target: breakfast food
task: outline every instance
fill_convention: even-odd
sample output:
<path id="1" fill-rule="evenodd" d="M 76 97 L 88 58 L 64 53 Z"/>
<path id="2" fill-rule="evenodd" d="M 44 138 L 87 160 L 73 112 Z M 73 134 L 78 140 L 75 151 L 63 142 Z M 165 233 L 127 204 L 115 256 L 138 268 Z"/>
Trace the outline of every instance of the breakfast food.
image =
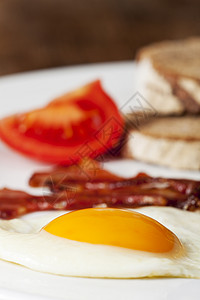
<path id="1" fill-rule="evenodd" d="M 154 177 L 141 173 L 133 177 L 125 178 L 105 170 L 99 162 L 87 158 L 102 155 L 114 146 L 119 145 L 119 140 L 124 132 L 124 121 L 115 105 L 102 89 L 98 80 L 72 93 L 63 96 L 41 109 L 8 117 L 0 121 L 0 135 L 10 146 L 34 158 L 61 165 L 53 167 L 47 171 L 34 173 L 29 180 L 29 187 L 44 188 L 45 194 L 38 196 L 29 194 L 18 190 L 0 189 L 0 259 L 27 267 L 33 270 L 57 275 L 102 278 L 184 277 L 189 278 L 200 278 L 199 258 L 200 246 L 200 215 L 198 211 L 200 207 L 200 182 L 195 180 Z M 154 118 L 152 116 L 136 129 L 131 129 L 136 145 L 132 148 L 131 138 L 127 144 L 127 152 L 137 151 L 139 159 L 141 149 L 154 153 L 146 155 L 148 159 L 160 155 L 158 162 L 163 161 L 170 165 L 173 157 L 176 166 L 189 167 L 188 153 L 190 153 L 190 167 L 195 169 L 197 162 L 199 167 L 199 117 L 183 116 L 185 117 Z M 169 147 L 173 147 L 174 156 L 168 158 Z M 153 143 L 147 144 L 141 142 L 141 136 L 145 139 Z"/>
<path id="2" fill-rule="evenodd" d="M 200 38 L 192 38 L 180 41 L 167 41 L 153 44 L 144 48 L 140 49 L 137 55 L 137 88 L 146 101 L 143 102 L 144 107 L 149 104 L 157 111 L 157 115 L 150 113 L 143 118 L 139 118 L 140 122 L 139 126 L 130 126 L 127 141 L 123 150 L 123 156 L 132 158 L 146 162 L 165 166 L 173 168 L 193 170 L 200 170 L 200 70 Z M 134 115 L 138 117 L 140 112 L 129 114 L 127 120 L 135 119 Z"/>
<path id="3" fill-rule="evenodd" d="M 40 196 L 31 195 L 21 191 L 6 189 L 0 190 L 0 218 L 5 219 L 12 219 L 31 212 L 51 210 L 72 210 L 90 208 L 101 206 L 118 208 L 116 207 L 131 208 L 146 206 L 171 206 L 185 210 L 194 211 L 200 207 L 200 182 L 191 180 L 181 179 L 173 179 L 158 177 L 152 177 L 143 173 L 139 173 L 136 177 L 125 178 L 115 175 L 104 169 L 95 161 L 90 160 L 95 166 L 95 170 L 80 164 L 71 166 L 65 168 L 57 167 L 48 172 L 34 173 L 31 177 L 29 181 L 30 186 L 35 187 L 41 187 L 50 189 L 51 193 L 50 192 Z"/>
<path id="4" fill-rule="evenodd" d="M 129 137 L 124 149 L 124 156 L 133 158 L 150 163 L 157 164 L 174 168 L 196 170 L 200 170 L 200 116 L 187 116 L 177 117 L 167 117 L 153 118 L 141 125 L 139 129 L 132 128 L 129 133 Z"/>
<path id="5" fill-rule="evenodd" d="M 199 241 L 200 229 L 200 215 L 167 207 L 154 209 L 150 206 L 133 211 L 129 211 L 117 209 L 107 209 L 103 208 L 82 210 L 63 215 L 63 212 L 53 212 L 45 216 L 33 216 L 24 220 L 18 219 L 7 221 L 0 221 L 0 255 L 1 259 L 16 263 L 37 271 L 69 276 L 117 278 L 164 277 L 185 277 L 200 278 L 199 260 L 200 245 Z"/>
<path id="6" fill-rule="evenodd" d="M 103 89 L 99 80 L 97 80 L 82 87 L 72 92 L 66 94 L 55 99 L 43 108 L 34 110 L 29 112 L 12 115 L 0 120 L 0 138 L 14 149 L 32 158 L 51 163 L 65 165 L 69 165 L 77 162 L 83 157 L 95 157 L 104 153 L 117 144 L 120 137 L 123 132 L 123 128 L 124 122 L 117 107 L 111 98 L 106 93 Z"/>
<path id="7" fill-rule="evenodd" d="M 137 71 L 137 89 L 150 104 L 161 114 L 181 114 L 185 112 L 194 113 L 200 113 L 200 38 L 189 38 L 189 39 L 177 41 L 166 41 L 150 45 L 139 50 L 137 57 L 138 66 Z"/>

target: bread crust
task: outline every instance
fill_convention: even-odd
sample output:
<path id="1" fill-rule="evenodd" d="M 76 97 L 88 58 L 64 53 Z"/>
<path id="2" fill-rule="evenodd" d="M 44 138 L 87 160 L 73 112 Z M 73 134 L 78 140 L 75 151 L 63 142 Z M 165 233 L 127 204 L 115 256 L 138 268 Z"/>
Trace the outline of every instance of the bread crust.
<path id="1" fill-rule="evenodd" d="M 177 97 L 184 107 L 184 110 L 189 113 L 198 114 L 200 113 L 200 104 L 195 97 L 195 95 L 192 95 L 188 92 L 181 86 L 179 81 L 182 79 L 188 79 L 193 81 L 200 86 L 200 37 L 194 37 L 183 40 L 175 41 L 166 41 L 152 44 L 139 50 L 136 57 L 137 61 L 139 62 L 145 59 L 149 60 L 154 70 L 167 81 L 170 85 L 172 90 L 172 94 Z"/>
<path id="2" fill-rule="evenodd" d="M 200 143 L 200 116 L 182 116 L 180 117 L 162 117 L 154 118 L 150 121 L 145 124 L 142 125 L 139 130 L 142 134 L 158 138 L 165 138 L 173 140 L 197 141 L 199 141 Z"/>
<path id="3" fill-rule="evenodd" d="M 123 155 L 124 157 L 132 158 L 146 162 L 180 169 L 200 170 L 200 116 L 182 116 L 180 117 L 153 117 L 144 123 L 137 129 L 129 129 L 129 131 L 126 145 L 124 146 Z"/>
<path id="4" fill-rule="evenodd" d="M 199 114 L 200 112 L 200 105 L 185 89 L 180 86 L 179 81 L 174 80 L 174 77 L 166 76 L 166 79 L 170 84 L 172 88 L 172 92 L 182 103 L 185 109 L 188 113 Z"/>
<path id="5" fill-rule="evenodd" d="M 183 77 L 189 78 L 198 81 L 200 84 L 200 37 L 193 37 L 184 40 L 168 41 L 158 42 L 142 48 L 139 50 L 136 56 L 136 60 L 139 61 L 145 58 L 149 58 L 152 63 L 154 68 L 160 73 L 166 76 L 172 76 L 176 78 Z"/>
<path id="6" fill-rule="evenodd" d="M 163 138 L 159 138 L 152 136 L 145 135 L 139 132 L 131 132 L 130 134 L 134 138 L 129 138 L 125 148 L 124 149 L 123 156 L 127 158 L 132 158 L 148 163 L 156 164 L 173 168 L 182 169 L 193 170 L 200 171 L 200 141 L 193 141 L 177 140 L 175 141 L 171 139 Z"/>

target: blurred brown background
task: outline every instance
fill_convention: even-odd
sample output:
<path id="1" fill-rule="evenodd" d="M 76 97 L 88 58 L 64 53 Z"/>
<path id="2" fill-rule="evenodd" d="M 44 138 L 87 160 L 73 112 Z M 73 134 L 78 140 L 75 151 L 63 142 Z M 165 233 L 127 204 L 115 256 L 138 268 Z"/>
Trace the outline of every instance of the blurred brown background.
<path id="1" fill-rule="evenodd" d="M 137 48 L 154 41 L 170 38 L 180 38 L 192 35 L 200 35 L 200 0 L 99 0 L 25 0 L 0 0 L 0 75 L 36 69 L 46 68 L 67 65 L 97 62 L 125 60 L 129 60 L 133 59 Z"/>

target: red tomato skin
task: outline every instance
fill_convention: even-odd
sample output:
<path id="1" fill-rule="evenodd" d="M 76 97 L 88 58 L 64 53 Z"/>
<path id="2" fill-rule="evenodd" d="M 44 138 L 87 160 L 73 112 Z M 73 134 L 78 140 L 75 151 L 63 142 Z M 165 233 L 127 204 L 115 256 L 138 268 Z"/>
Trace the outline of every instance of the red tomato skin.
<path id="1" fill-rule="evenodd" d="M 16 122 L 18 122 L 22 115 L 18 114 L 10 116 L 0 120 L 0 137 L 7 145 L 23 154 L 27 155 L 29 157 L 43 162 L 61 165 L 68 165 L 76 163 L 84 157 L 89 157 L 94 158 L 108 151 L 117 144 L 123 132 L 124 122 L 122 117 L 116 105 L 107 93 L 102 88 L 100 80 L 97 80 L 72 92 L 66 94 L 50 102 L 46 107 L 56 107 L 60 105 L 65 105 L 65 103 L 70 102 L 74 103 L 79 106 L 82 110 L 87 111 L 89 106 L 95 104 L 96 108 L 101 112 L 103 120 L 102 124 L 94 132 L 94 134 L 83 141 L 79 144 L 63 146 L 57 145 L 52 142 L 46 142 L 30 136 L 28 137 L 20 132 L 15 126 Z M 86 98 L 88 102 L 87 108 L 83 105 Z M 108 129 L 113 131 L 109 133 Z M 104 134 L 107 130 L 107 136 Z"/>

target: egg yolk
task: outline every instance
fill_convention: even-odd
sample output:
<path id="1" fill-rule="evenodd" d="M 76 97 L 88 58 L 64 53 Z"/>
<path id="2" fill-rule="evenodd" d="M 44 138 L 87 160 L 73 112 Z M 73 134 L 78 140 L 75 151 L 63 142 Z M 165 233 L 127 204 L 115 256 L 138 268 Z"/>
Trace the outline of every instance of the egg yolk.
<path id="1" fill-rule="evenodd" d="M 181 244 L 176 236 L 172 232 L 155 220 L 140 213 L 121 209 L 99 208 L 92 208 L 75 211 L 61 216 L 52 221 L 43 228 L 47 232 L 56 236 L 76 241 L 94 244 L 108 245 L 149 252 L 158 253 L 164 253 L 173 251 L 175 249 L 181 249 Z"/>

